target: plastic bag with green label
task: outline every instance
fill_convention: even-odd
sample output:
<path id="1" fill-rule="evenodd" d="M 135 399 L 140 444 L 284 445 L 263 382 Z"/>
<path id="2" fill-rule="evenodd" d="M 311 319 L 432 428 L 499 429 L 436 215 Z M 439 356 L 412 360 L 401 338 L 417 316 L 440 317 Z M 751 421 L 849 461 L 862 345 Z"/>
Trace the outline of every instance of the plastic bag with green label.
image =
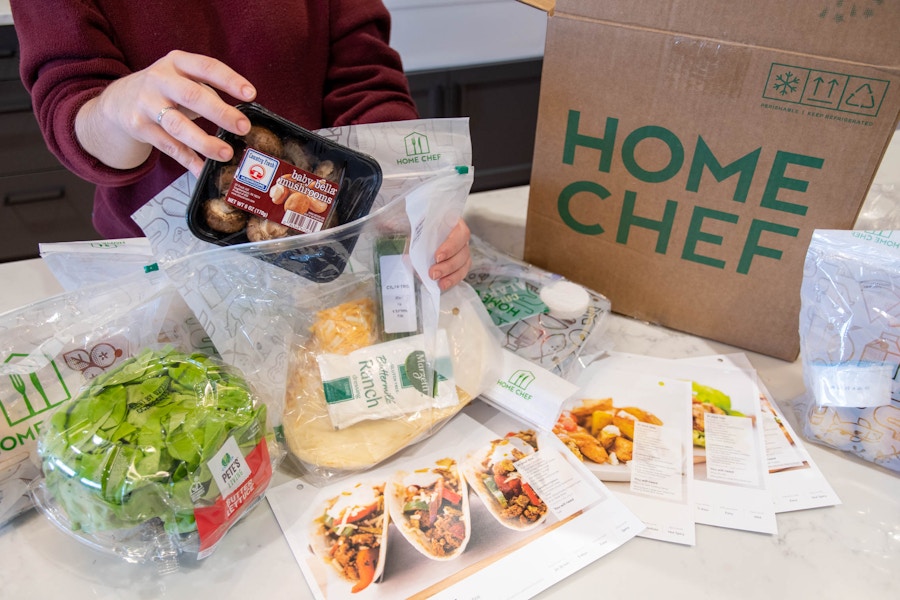
<path id="1" fill-rule="evenodd" d="M 32 468 L 28 489 L 32 501 L 53 524 L 82 543 L 131 562 L 153 564 L 163 573 L 178 569 L 183 561 L 206 557 L 230 528 L 263 497 L 275 465 L 285 455 L 273 437 L 267 407 L 255 389 L 260 376 L 259 370 L 239 370 L 207 350 L 192 346 L 193 335 L 172 335 L 167 321 L 181 298 L 164 273 L 150 269 L 109 282 L 87 285 L 0 316 L 0 350 L 5 358 L 0 370 L 3 410 L 0 425 L 4 439 L 16 440 L 15 457 L 4 451 L 4 459 L 17 458 L 17 476 L 21 477 L 24 464 Z"/>
<path id="2" fill-rule="evenodd" d="M 503 336 L 505 348 L 541 366 L 554 374 L 573 382 L 582 370 L 596 358 L 612 347 L 611 340 L 605 335 L 611 307 L 610 301 L 601 294 L 569 282 L 561 276 L 508 256 L 474 235 L 471 241 L 472 265 L 466 280 L 477 292 Z M 561 283 L 572 287 L 583 299 L 574 311 L 555 311 L 546 302 L 546 292 Z"/>
<path id="3" fill-rule="evenodd" d="M 289 454 L 310 479 L 319 480 L 370 467 L 435 430 L 492 382 L 499 340 L 482 304 L 468 285 L 443 293 L 427 274 L 437 248 L 459 220 L 472 183 L 471 152 L 466 120 L 450 119 L 353 126 L 325 132 L 376 157 L 385 175 L 372 213 L 326 230 L 256 243 L 219 247 L 184 245 L 173 205 L 173 190 L 166 191 L 136 215 L 166 271 L 221 353 L 234 365 L 256 354 L 269 367 L 266 396 L 283 398 L 283 432 Z M 405 154 L 405 138 L 416 136 L 415 150 L 428 146 L 427 161 Z"/>

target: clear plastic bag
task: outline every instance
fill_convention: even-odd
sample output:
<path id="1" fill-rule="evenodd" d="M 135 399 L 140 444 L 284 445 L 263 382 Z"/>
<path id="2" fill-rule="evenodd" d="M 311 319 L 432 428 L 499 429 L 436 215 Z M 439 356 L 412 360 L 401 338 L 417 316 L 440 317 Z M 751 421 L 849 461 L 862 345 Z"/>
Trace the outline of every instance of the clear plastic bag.
<path id="1" fill-rule="evenodd" d="M 215 358 L 199 352 L 186 353 L 169 348 L 148 349 L 94 379 L 46 423 L 37 444 L 44 476 L 31 486 L 32 495 L 41 511 L 62 529 L 95 548 L 110 551 L 133 563 L 156 562 L 163 571 L 176 570 L 181 556 L 197 558 L 207 557 L 237 519 L 261 499 L 270 481 L 273 469 L 266 437 L 266 410 L 240 372 Z"/>
<path id="2" fill-rule="evenodd" d="M 192 336 L 171 337 L 166 322 L 181 299 L 163 272 L 151 271 L 79 288 L 5 314 L 0 319 L 0 341 L 6 357 L 1 376 L 14 393 L 3 392 L 4 414 L 12 439 L 32 441 L 19 449 L 31 464 L 40 465 L 40 474 L 28 483 L 31 500 L 52 523 L 81 542 L 131 562 L 153 564 L 164 573 L 178 568 L 182 560 L 208 556 L 231 526 L 260 500 L 269 483 L 274 465 L 284 455 L 266 421 L 266 407 L 252 388 L 261 376 L 257 370 L 239 371 L 191 345 Z M 240 466 L 234 479 L 212 477 L 228 467 L 222 460 L 225 453 Z"/>
<path id="3" fill-rule="evenodd" d="M 554 316 L 541 298 L 542 289 L 567 280 L 561 276 L 506 255 L 474 235 L 471 241 L 472 265 L 466 280 L 478 293 L 488 309 L 495 324 L 502 333 L 504 347 L 567 380 L 574 381 L 588 364 L 612 347 L 611 340 L 605 336 L 611 304 L 607 298 L 595 291 L 584 288 L 586 304 L 578 316 Z"/>
<path id="4" fill-rule="evenodd" d="M 40 464 L 36 454 L 37 439 L 42 426 L 56 408 L 71 398 L 89 378 L 116 364 L 144 344 L 157 342 L 162 324 L 161 314 L 168 310 L 174 291 L 166 288 L 164 278 L 159 274 L 146 276 L 140 274 L 124 280 L 130 288 L 100 284 L 49 298 L 0 315 L 0 405 L 0 437 L 3 441 L 0 457 L 0 524 L 33 506 L 25 495 L 29 484 L 40 475 Z"/>
<path id="5" fill-rule="evenodd" d="M 900 383 L 897 379 L 900 368 L 900 231 L 847 231 L 815 230 L 808 250 L 801 288 L 800 332 L 802 365 L 806 391 L 794 404 L 804 436 L 813 441 L 848 452 L 894 471 L 900 471 Z"/>
<path id="6" fill-rule="evenodd" d="M 469 164 L 450 161 L 471 158 L 468 135 L 459 119 L 445 122 L 413 121 L 328 131 L 352 147 L 357 142 L 383 165 L 384 180 L 375 209 L 365 217 L 322 231 L 251 244 L 240 244 L 203 250 L 183 239 L 184 228 L 172 201 L 184 191 L 177 182 L 135 216 L 146 232 L 162 269 L 169 275 L 227 362 L 240 366 L 243 361 L 266 365 L 267 379 L 262 393 L 269 407 L 285 417 L 281 428 L 291 457 L 311 480 L 322 480 L 375 465 L 409 444 L 429 435 L 486 387 L 495 371 L 499 340 L 477 296 L 465 285 L 443 294 L 427 274 L 437 248 L 460 218 L 474 175 Z M 350 384 L 339 390 L 339 379 L 350 379 L 346 360 L 378 363 L 378 369 L 369 371 L 367 385 L 377 382 L 385 393 L 403 392 L 406 400 L 380 406 L 377 411 L 358 410 L 328 409 L 324 393 L 349 395 Z M 389 305 L 381 277 L 399 275 L 404 293 L 392 291 L 394 313 L 415 314 L 414 329 L 395 334 L 379 307 Z M 356 340 L 352 345 L 341 344 L 343 338 L 321 335 L 328 327 Z M 428 147 L 427 160 L 397 159 Z M 409 380 L 389 390 L 384 382 L 403 377 Z M 402 386 L 417 380 L 420 397 Z M 404 150 L 404 140 L 415 135 L 417 143 Z M 353 350 L 366 355 L 345 358 Z"/>
<path id="7" fill-rule="evenodd" d="M 46 243 L 39 244 L 39 251 L 44 263 L 67 292 L 87 286 L 102 283 L 114 283 L 152 269 L 151 265 L 156 262 L 147 238 L 124 238 L 111 240 L 94 240 Z"/>

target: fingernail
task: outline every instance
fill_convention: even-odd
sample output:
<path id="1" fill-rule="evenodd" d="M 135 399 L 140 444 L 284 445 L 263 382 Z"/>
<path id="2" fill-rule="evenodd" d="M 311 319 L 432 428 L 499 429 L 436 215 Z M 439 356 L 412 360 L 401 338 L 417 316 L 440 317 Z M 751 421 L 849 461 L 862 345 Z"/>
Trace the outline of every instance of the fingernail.
<path id="1" fill-rule="evenodd" d="M 434 280 L 438 280 L 440 279 L 442 275 L 440 271 L 436 270 L 432 270 L 431 273 L 431 278 Z"/>
<path id="2" fill-rule="evenodd" d="M 244 99 L 247 100 L 251 100 L 256 96 L 256 91 L 253 87 L 248 85 L 243 87 L 241 91 Z"/>
<path id="3" fill-rule="evenodd" d="M 441 253 L 442 254 L 436 254 L 435 257 L 435 261 L 439 263 L 444 261 L 446 257 L 445 255 Z"/>
<path id="4" fill-rule="evenodd" d="M 249 120 L 244 118 L 240 118 L 237 123 L 238 133 L 242 135 L 247 133 L 251 130 L 251 125 Z"/>

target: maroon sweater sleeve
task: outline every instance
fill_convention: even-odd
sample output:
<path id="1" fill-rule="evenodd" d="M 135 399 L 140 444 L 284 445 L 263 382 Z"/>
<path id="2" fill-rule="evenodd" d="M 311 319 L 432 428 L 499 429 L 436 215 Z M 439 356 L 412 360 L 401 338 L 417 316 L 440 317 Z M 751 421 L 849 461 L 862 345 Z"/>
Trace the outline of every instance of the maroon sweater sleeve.
<path id="1" fill-rule="evenodd" d="M 49 3 L 32 0 L 11 0 L 13 19 L 20 45 L 20 73 L 25 87 L 31 93 L 35 115 L 48 147 L 67 169 L 92 183 L 109 186 L 128 185 L 141 179 L 152 169 L 157 158 L 156 154 L 142 166 L 129 170 L 119 170 L 108 167 L 84 151 L 74 135 L 75 116 L 83 104 L 101 92 L 110 82 L 131 72 L 121 53 L 112 42 L 113 34 L 106 30 L 106 21 L 92 3 L 79 0 Z"/>
<path id="2" fill-rule="evenodd" d="M 107 238 L 141 234 L 130 218 L 134 211 L 185 172 L 172 158 L 155 151 L 143 165 L 131 170 L 110 169 L 83 151 L 74 134 L 75 116 L 83 104 L 114 80 L 147 67 L 173 49 L 214 56 L 248 78 L 258 89 L 257 101 L 270 110 L 308 129 L 417 118 L 399 55 L 389 45 L 390 15 L 381 0 L 268 0 L 264 6 L 243 0 L 143 0 L 139 3 L 116 0 L 11 0 L 13 17 L 20 43 L 20 74 L 32 97 L 35 114 L 49 148 L 73 173 L 97 185 L 94 208 L 94 225 Z M 208 121 L 200 120 L 196 123 L 211 133 L 216 129 Z"/>
<path id="3" fill-rule="evenodd" d="M 380 0 L 332 0 L 330 33 L 331 53 L 327 75 L 323 110 L 325 122 L 338 126 L 349 124 L 385 122 L 418 118 L 416 108 L 409 95 L 408 86 L 399 55 L 389 45 L 390 15 Z"/>

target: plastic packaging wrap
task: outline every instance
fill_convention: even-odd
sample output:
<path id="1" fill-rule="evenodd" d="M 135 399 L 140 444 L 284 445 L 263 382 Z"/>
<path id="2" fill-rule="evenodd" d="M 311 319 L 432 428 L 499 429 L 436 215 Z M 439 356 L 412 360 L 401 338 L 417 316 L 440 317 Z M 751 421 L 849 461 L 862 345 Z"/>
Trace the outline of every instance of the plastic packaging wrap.
<path id="1" fill-rule="evenodd" d="M 607 298 L 598 293 L 568 281 L 560 275 L 554 274 L 506 255 L 473 235 L 471 242 L 472 265 L 466 280 L 478 293 L 504 337 L 504 347 L 572 382 L 588 364 L 612 346 L 611 341 L 605 335 L 611 304 Z M 570 290 L 562 290 L 566 304 L 564 312 L 549 307 L 545 301 L 554 302 L 543 293 L 561 284 L 572 286 L 577 295 Z M 572 312 L 571 306 L 577 306 Z"/>
<path id="2" fill-rule="evenodd" d="M 480 301 L 467 285 L 443 294 L 427 274 L 436 250 L 459 220 L 473 178 L 470 161 L 471 151 L 465 120 L 449 120 L 444 122 L 418 121 L 350 127 L 348 131 L 327 131 L 350 147 L 360 143 L 381 163 L 385 175 L 374 210 L 364 217 L 326 230 L 262 242 L 204 249 L 185 241 L 185 229 L 172 200 L 190 196 L 190 185 L 178 180 L 135 216 L 147 234 L 162 269 L 170 276 L 227 363 L 239 366 L 246 361 L 266 366 L 267 379 L 260 392 L 270 409 L 284 415 L 282 431 L 290 454 L 312 481 L 372 466 L 432 432 L 489 384 L 500 342 Z M 352 384 L 348 361 L 368 364 L 362 386 L 376 385 L 384 392 L 389 378 L 407 378 L 395 390 L 404 390 L 405 400 L 368 409 L 357 399 L 351 401 Z M 396 313 L 416 312 L 412 331 L 387 330 Z M 391 292 L 395 314 L 385 318 L 385 277 L 401 285 Z M 422 397 L 408 394 L 403 384 L 416 382 Z M 332 397 L 332 411 L 325 400 L 326 390 Z M 336 406 L 344 400 L 356 406 Z"/>
<path id="3" fill-rule="evenodd" d="M 813 441 L 848 452 L 894 471 L 900 471 L 900 333 L 900 231 L 844 231 L 816 230 L 813 235 L 807 255 L 801 289 L 800 333 L 802 362 L 806 393 L 794 403 L 804 436 Z"/>
<path id="4" fill-rule="evenodd" d="M 43 243 L 39 244 L 40 257 L 66 292 L 87 286 L 102 283 L 116 283 L 123 279 L 145 272 L 155 262 L 149 242 L 146 238 L 124 238 L 120 239 Z"/>
<path id="5" fill-rule="evenodd" d="M 187 353 L 164 348 L 145 350 L 95 378 L 76 396 L 57 410 L 44 426 L 37 445 L 44 477 L 31 486 L 36 505 L 59 527 L 97 549 L 111 551 L 132 562 L 156 561 L 164 571 L 177 568 L 180 555 L 205 558 L 234 523 L 263 496 L 273 473 L 266 437 L 266 410 L 240 372 L 203 353 Z"/>
<path id="6" fill-rule="evenodd" d="M 900 183 L 895 182 L 873 183 L 868 192 L 854 226 L 854 230 L 869 231 L 877 229 L 882 230 L 900 230 Z"/>
<path id="7" fill-rule="evenodd" d="M 409 445 L 428 436 L 492 383 L 495 378 L 500 342 L 475 293 L 464 283 L 441 295 L 439 322 L 435 331 L 446 342 L 435 360 L 436 377 L 429 374 L 437 383 L 435 397 L 420 392 L 415 410 L 404 410 L 394 405 L 377 418 L 361 419 L 349 426 L 337 428 L 323 387 L 322 370 L 316 365 L 322 358 L 321 342 L 313 336 L 300 335 L 290 364 L 284 427 L 287 444 L 292 454 L 316 481 L 372 467 Z M 383 346 L 412 339 L 403 338 L 382 344 L 370 337 L 356 350 L 384 356 Z M 363 282 L 357 290 L 365 302 L 369 285 Z M 379 394 L 378 401 L 385 401 L 385 394 Z"/>
<path id="8" fill-rule="evenodd" d="M 120 281 L 125 286 L 107 284 L 89 285 L 78 290 L 55 296 L 0 315 L 0 437 L 2 444 L 0 455 L 0 524 L 31 507 L 32 503 L 24 495 L 29 484 L 40 475 L 39 461 L 36 456 L 36 442 L 43 425 L 56 408 L 71 398 L 87 380 L 113 366 L 148 344 L 157 343 L 163 334 L 163 320 L 176 294 L 160 273 L 139 274 Z"/>
<path id="9" fill-rule="evenodd" d="M 0 369 L 3 408 L 0 431 L 4 440 L 16 440 L 15 448 L 4 444 L 4 463 L 13 458 L 16 477 L 27 482 L 31 500 L 52 523 L 82 543 L 132 562 L 149 564 L 166 573 L 179 568 L 184 560 L 202 558 L 211 553 L 228 530 L 263 497 L 274 467 L 285 454 L 267 421 L 267 408 L 253 388 L 266 377 L 250 364 L 242 371 L 222 363 L 170 280 L 159 270 L 137 266 L 144 260 L 136 259 L 113 280 L 94 273 L 111 255 L 85 249 L 86 242 L 67 249 L 50 248 L 51 264 L 89 266 L 81 276 L 70 270 L 65 284 L 71 290 L 0 316 L 0 338 L 4 359 Z"/>

